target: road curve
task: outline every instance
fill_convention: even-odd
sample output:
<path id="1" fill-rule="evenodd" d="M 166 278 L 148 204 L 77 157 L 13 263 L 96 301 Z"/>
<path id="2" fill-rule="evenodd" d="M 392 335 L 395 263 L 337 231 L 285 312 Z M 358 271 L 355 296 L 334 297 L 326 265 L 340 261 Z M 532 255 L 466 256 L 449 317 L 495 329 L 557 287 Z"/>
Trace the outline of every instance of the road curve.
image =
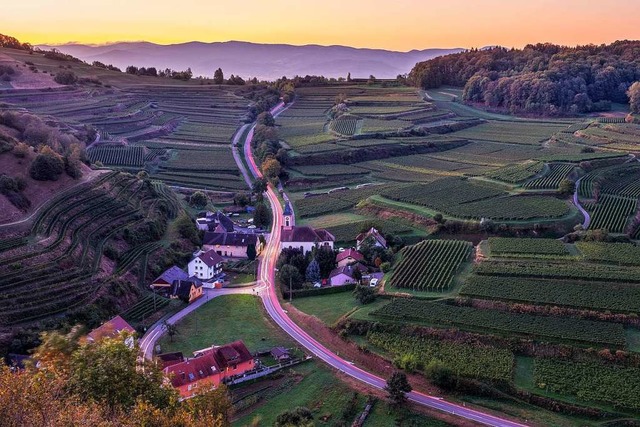
<path id="1" fill-rule="evenodd" d="M 580 211 L 583 215 L 584 219 L 582 226 L 585 231 L 589 227 L 591 220 L 590 214 L 583 208 L 579 201 L 579 197 L 578 193 L 580 181 L 582 180 L 582 177 L 575 182 L 575 188 L 573 196 L 573 203 Z"/>
<path id="2" fill-rule="evenodd" d="M 353 378 L 378 389 L 383 389 L 386 385 L 386 380 L 355 366 L 332 352 L 310 336 L 301 328 L 291 320 L 283 309 L 278 299 L 275 283 L 275 266 L 280 250 L 281 229 L 283 208 L 272 185 L 269 184 L 266 194 L 268 201 L 271 206 L 273 217 L 272 231 L 265 249 L 262 254 L 257 277 L 262 284 L 258 293 L 262 300 L 266 310 L 270 316 L 283 330 L 315 356 L 334 368 Z M 445 401 L 441 398 L 428 395 L 414 390 L 407 395 L 408 399 L 418 404 L 439 410 L 486 425 L 505 427 L 521 427 L 525 425 L 513 421 Z M 251 153 L 250 144 L 253 133 L 253 127 L 245 141 L 245 156 L 252 173 L 255 177 L 260 177 L 261 173 L 256 164 Z M 282 111 L 284 107 L 280 104 L 272 110 L 272 114 L 276 115 Z"/>

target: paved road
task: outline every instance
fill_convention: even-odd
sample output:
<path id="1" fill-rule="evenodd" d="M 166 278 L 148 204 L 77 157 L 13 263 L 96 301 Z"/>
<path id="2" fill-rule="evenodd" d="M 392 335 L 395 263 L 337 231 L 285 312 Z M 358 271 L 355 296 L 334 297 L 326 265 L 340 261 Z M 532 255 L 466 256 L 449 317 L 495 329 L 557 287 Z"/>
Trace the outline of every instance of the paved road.
<path id="1" fill-rule="evenodd" d="M 580 211 L 584 215 L 584 220 L 582 226 L 585 230 L 589 227 L 591 220 L 590 214 L 582 207 L 579 201 L 579 194 L 578 196 L 579 185 L 582 178 L 579 178 L 575 183 L 575 190 L 573 196 L 573 203 Z"/>
<path id="2" fill-rule="evenodd" d="M 248 127 L 252 125 L 248 124 L 245 124 L 238 129 L 234 135 L 232 141 L 232 153 L 235 161 L 239 168 L 248 187 L 252 189 L 252 180 L 246 169 L 244 164 L 241 159 L 239 155 L 238 148 L 238 144 L 243 134 Z"/>
<path id="3" fill-rule="evenodd" d="M 275 283 L 275 266 L 280 250 L 281 229 L 283 208 L 272 185 L 270 183 L 266 195 L 273 211 L 273 229 L 261 258 L 258 277 L 262 285 L 258 292 L 269 315 L 279 326 L 295 340 L 318 358 L 349 376 L 378 389 L 383 389 L 386 385 L 386 380 L 355 366 L 350 362 L 339 357 L 310 336 L 301 328 L 291 320 L 283 309 L 278 299 Z M 408 399 L 416 403 L 446 412 L 470 420 L 483 424 L 492 426 L 509 427 L 524 426 L 522 424 L 448 402 L 440 398 L 413 391 L 407 395 Z M 246 158 L 254 176 L 258 177 L 262 175 L 254 162 L 250 149 L 250 139 L 253 133 L 252 129 L 245 142 Z"/>

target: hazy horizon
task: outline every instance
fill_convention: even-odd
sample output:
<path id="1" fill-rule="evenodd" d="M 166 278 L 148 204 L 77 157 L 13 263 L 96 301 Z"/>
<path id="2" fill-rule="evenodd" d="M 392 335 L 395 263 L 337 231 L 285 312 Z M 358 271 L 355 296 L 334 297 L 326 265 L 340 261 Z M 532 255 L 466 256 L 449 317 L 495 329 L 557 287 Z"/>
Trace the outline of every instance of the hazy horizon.
<path id="1" fill-rule="evenodd" d="M 640 26 L 634 13 L 622 13 L 634 10 L 634 0 L 615 0 L 597 3 L 587 0 L 570 0 L 560 3 L 549 0 L 533 0 L 525 3 L 496 0 L 477 2 L 466 0 L 451 0 L 447 2 L 401 0 L 391 5 L 380 0 L 353 0 L 349 2 L 328 1 L 317 7 L 286 0 L 274 0 L 267 5 L 259 0 L 245 0 L 240 7 L 235 8 L 222 1 L 185 0 L 177 7 L 167 0 L 148 1 L 138 0 L 68 0 L 62 3 L 52 0 L 26 0 L 22 2 L 4 5 L 0 24 L 3 32 L 33 44 L 102 44 L 145 41 L 160 44 L 175 44 L 197 41 L 207 43 L 229 41 L 244 41 L 254 43 L 304 45 L 313 44 L 325 46 L 339 45 L 359 48 L 382 49 L 405 52 L 416 49 L 459 47 L 469 48 L 496 45 L 519 48 L 542 40 L 561 45 L 576 45 L 610 43 L 616 40 L 640 38 Z"/>

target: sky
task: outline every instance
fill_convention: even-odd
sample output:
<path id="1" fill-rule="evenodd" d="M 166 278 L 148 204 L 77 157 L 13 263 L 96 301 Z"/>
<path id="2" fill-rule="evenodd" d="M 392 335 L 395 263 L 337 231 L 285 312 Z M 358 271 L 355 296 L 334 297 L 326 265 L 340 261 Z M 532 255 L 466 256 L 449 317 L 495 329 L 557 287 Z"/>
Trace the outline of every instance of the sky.
<path id="1" fill-rule="evenodd" d="M 194 40 L 208 42 L 234 40 L 268 43 L 344 45 L 407 51 L 413 49 L 462 47 L 467 48 L 494 45 L 521 47 L 529 43 L 550 42 L 566 45 L 606 43 L 621 39 L 640 39 L 639 0 L 325 0 L 309 2 L 285 0 L 17 0 L 3 2 L 0 12 L 0 32 L 34 44 L 55 44 L 73 42 L 98 44 L 119 41 L 148 41 L 163 44 L 180 43 Z"/>

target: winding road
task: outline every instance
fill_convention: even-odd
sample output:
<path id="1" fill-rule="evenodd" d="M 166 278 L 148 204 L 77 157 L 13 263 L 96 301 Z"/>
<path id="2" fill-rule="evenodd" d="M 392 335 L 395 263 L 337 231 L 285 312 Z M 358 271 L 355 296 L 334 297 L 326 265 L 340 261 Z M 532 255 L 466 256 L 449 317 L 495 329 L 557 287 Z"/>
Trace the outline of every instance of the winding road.
<path id="1" fill-rule="evenodd" d="M 280 304 L 275 284 L 275 265 L 280 252 L 280 245 L 283 208 L 272 185 L 270 183 L 265 195 L 271 207 L 273 216 L 272 230 L 265 249 L 262 254 L 258 271 L 258 280 L 263 284 L 259 288 L 258 294 L 261 298 L 267 312 L 276 323 L 280 327 L 296 341 L 314 355 L 332 367 L 347 375 L 372 387 L 383 390 L 386 385 L 386 380 L 355 366 L 351 362 L 344 360 L 317 341 L 291 320 Z M 412 390 L 407 396 L 410 401 L 486 425 L 505 427 L 521 427 L 523 424 L 445 401 L 441 398 L 432 396 Z M 261 177 L 261 173 L 252 156 L 250 145 L 253 132 L 253 127 L 244 142 L 245 157 L 254 177 Z M 288 107 L 281 104 L 272 109 L 272 115 L 276 116 Z"/>
<path id="2" fill-rule="evenodd" d="M 579 185 L 582 177 L 575 182 L 575 188 L 573 196 L 573 203 L 580 211 L 584 217 L 584 220 L 582 224 L 583 229 L 587 230 L 590 224 L 591 220 L 590 214 L 583 208 L 579 201 Z"/>

